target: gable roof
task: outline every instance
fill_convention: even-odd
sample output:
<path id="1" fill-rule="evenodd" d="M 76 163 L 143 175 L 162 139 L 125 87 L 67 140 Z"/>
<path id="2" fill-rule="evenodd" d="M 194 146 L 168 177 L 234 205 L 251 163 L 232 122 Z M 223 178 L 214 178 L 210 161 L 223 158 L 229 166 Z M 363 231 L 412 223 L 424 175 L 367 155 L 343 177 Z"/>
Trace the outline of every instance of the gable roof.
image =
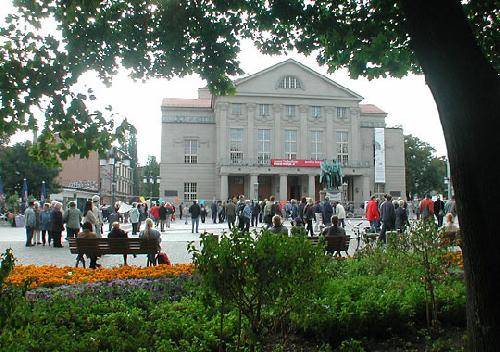
<path id="1" fill-rule="evenodd" d="M 375 105 L 373 104 L 359 104 L 360 110 L 361 110 L 361 114 L 382 114 L 387 115 L 387 113 Z"/>
<path id="2" fill-rule="evenodd" d="M 172 107 L 193 108 L 210 108 L 211 106 L 211 99 L 191 99 L 171 98 L 166 98 L 162 100 L 162 106 L 165 107 Z"/>
<path id="3" fill-rule="evenodd" d="M 288 63 L 292 63 L 298 66 L 304 70 L 316 76 L 337 88 L 345 91 L 356 99 L 363 100 L 364 98 L 360 95 L 349 89 L 341 85 L 327 77 L 319 73 L 299 62 L 291 58 L 286 60 L 278 63 L 251 75 L 239 78 L 233 81 L 234 85 L 237 86 L 247 81 L 257 77 L 263 75 Z"/>

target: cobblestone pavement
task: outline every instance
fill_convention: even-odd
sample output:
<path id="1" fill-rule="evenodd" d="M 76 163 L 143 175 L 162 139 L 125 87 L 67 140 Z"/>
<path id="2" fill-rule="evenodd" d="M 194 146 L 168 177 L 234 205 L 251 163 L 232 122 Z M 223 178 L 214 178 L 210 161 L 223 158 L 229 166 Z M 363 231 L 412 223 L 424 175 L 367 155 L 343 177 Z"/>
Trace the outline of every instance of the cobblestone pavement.
<path id="1" fill-rule="evenodd" d="M 69 252 L 68 243 L 63 240 L 63 248 L 56 248 L 39 245 L 31 247 L 25 247 L 25 232 L 24 228 L 14 228 L 6 226 L 0 226 L 0 252 L 4 252 L 8 247 L 12 248 L 19 264 L 53 265 L 60 266 L 74 266 L 75 262 L 75 256 Z M 162 233 L 162 241 L 161 246 L 163 252 L 167 253 L 172 263 L 187 263 L 191 262 L 191 257 L 187 250 L 187 246 L 189 242 L 193 241 L 195 246 L 199 246 L 200 239 L 198 234 L 192 234 L 190 222 L 187 226 L 183 221 L 178 220 L 170 225 L 172 226 Z M 199 231 L 219 234 L 227 229 L 227 224 L 200 223 Z M 119 255 L 105 255 L 98 261 L 105 267 L 115 266 L 123 264 L 123 257 Z M 146 266 L 146 255 L 139 255 L 135 258 L 129 254 L 128 259 L 128 265 Z M 131 224 L 123 224 L 122 228 L 131 234 Z M 356 245 L 356 241 L 351 241 L 350 253 L 354 252 Z M 349 224 L 356 225 L 361 222 L 360 219 L 354 219 Z M 352 226 L 348 225 L 346 228 L 348 234 L 352 234 Z M 64 239 L 65 233 L 62 234 Z"/>

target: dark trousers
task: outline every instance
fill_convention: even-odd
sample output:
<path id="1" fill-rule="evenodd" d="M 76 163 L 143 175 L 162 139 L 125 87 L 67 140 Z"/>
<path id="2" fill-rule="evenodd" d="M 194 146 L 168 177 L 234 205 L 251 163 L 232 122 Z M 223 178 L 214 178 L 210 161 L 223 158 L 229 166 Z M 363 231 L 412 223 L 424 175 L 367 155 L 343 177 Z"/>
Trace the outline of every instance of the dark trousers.
<path id="1" fill-rule="evenodd" d="M 217 223 L 217 213 L 212 212 L 212 220 L 214 224 Z"/>
<path id="2" fill-rule="evenodd" d="M 313 220 L 311 219 L 310 219 L 306 221 L 307 226 L 306 230 L 308 231 L 305 233 L 309 232 L 311 236 L 314 236 L 313 224 Z"/>
<path id="3" fill-rule="evenodd" d="M 249 232 L 251 219 L 249 218 L 244 217 L 242 218 L 244 226 L 244 231 Z"/>
<path id="4" fill-rule="evenodd" d="M 77 229 L 67 228 L 67 238 L 76 238 L 77 235 L 79 231 L 79 229 Z M 44 239 L 43 238 L 43 243 L 45 243 Z"/>
<path id="5" fill-rule="evenodd" d="M 389 231 L 393 231 L 395 228 L 394 224 L 385 222 L 383 222 L 381 228 L 379 240 L 386 244 L 387 241 L 386 236 L 386 232 Z"/>
<path id="6" fill-rule="evenodd" d="M 230 217 L 228 216 L 227 218 L 229 230 L 232 230 L 230 229 L 234 228 L 235 224 L 235 219 L 234 217 Z"/>
<path id="7" fill-rule="evenodd" d="M 132 223 L 132 235 L 137 235 L 137 234 L 139 227 L 139 222 L 135 223 Z M 163 227 L 162 230 L 163 232 Z"/>
<path id="8" fill-rule="evenodd" d="M 206 215 L 201 215 L 201 222 L 204 223 L 205 223 Z"/>
<path id="9" fill-rule="evenodd" d="M 41 237 L 43 245 L 47 244 L 46 243 L 46 233 L 49 231 L 45 230 L 41 230 Z"/>
<path id="10" fill-rule="evenodd" d="M 259 221 L 259 214 L 252 214 L 251 224 L 252 228 L 253 226 L 257 226 Z"/>
<path id="11" fill-rule="evenodd" d="M 61 248 L 62 246 L 61 240 L 62 232 L 63 231 L 54 231 L 52 232 L 53 242 L 53 246 L 56 247 Z"/>
<path id="12" fill-rule="evenodd" d="M 164 231 L 164 227 L 165 225 L 166 219 L 160 219 L 160 228 L 162 233 Z"/>
<path id="13" fill-rule="evenodd" d="M 245 222 L 246 218 L 244 217 L 238 217 L 238 227 L 240 231 L 243 231 L 245 227 Z"/>
<path id="14" fill-rule="evenodd" d="M 440 227 L 443 225 L 443 216 L 438 216 L 437 214 L 436 218 L 437 216 L 437 224 L 438 222 L 437 226 Z"/>
<path id="15" fill-rule="evenodd" d="M 34 232 L 34 228 L 30 227 L 26 227 L 26 246 L 31 246 L 32 244 L 33 234 Z"/>

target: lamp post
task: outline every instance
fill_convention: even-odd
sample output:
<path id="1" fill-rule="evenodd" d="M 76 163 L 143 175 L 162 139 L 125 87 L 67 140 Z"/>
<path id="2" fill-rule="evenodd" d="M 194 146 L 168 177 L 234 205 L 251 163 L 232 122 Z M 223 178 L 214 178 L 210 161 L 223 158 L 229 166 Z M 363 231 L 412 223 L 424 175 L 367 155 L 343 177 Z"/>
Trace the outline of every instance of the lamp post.
<path id="1" fill-rule="evenodd" d="M 122 162 L 126 166 L 130 166 L 130 160 L 125 156 L 120 156 L 118 151 L 116 147 L 112 147 L 106 154 L 104 159 L 100 159 L 100 166 L 112 166 L 111 185 L 111 204 L 114 210 L 116 191 L 116 167 L 119 162 Z"/>

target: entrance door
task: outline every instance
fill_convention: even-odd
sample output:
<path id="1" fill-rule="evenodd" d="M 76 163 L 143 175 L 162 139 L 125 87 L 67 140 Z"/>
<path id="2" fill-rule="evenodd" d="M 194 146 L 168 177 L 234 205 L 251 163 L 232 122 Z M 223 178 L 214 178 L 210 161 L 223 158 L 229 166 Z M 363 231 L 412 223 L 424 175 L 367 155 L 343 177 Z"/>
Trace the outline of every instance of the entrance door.
<path id="1" fill-rule="evenodd" d="M 228 179 L 229 193 L 229 197 L 232 198 L 237 197 L 244 194 L 244 177 L 242 176 L 229 176 Z"/>
<path id="2" fill-rule="evenodd" d="M 258 197 L 259 201 L 266 199 L 270 199 L 269 198 L 272 194 L 272 176 L 258 176 L 259 189 L 258 190 Z"/>
<path id="3" fill-rule="evenodd" d="M 298 200 L 300 200 L 301 194 L 301 189 L 300 180 L 299 176 L 288 176 L 287 183 L 288 185 L 287 200 L 293 199 Z"/>

